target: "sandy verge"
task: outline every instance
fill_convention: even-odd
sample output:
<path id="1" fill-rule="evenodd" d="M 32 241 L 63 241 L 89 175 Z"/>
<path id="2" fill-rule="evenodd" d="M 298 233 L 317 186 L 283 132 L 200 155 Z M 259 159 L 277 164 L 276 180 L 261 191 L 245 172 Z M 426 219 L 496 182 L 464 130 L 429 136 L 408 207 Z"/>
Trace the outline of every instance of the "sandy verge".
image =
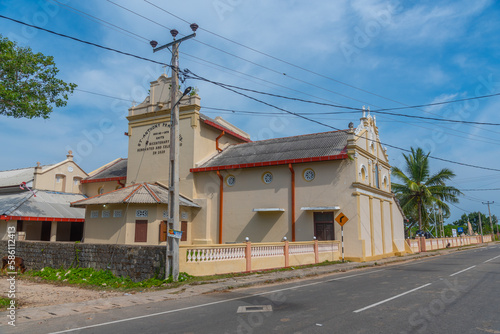
<path id="1" fill-rule="evenodd" d="M 17 279 L 15 286 L 15 293 L 19 308 L 27 308 L 61 304 L 79 302 L 102 298 L 106 298 L 118 296 L 123 296 L 124 292 L 104 291 L 93 290 L 70 286 L 61 286 L 44 282 L 34 282 L 22 279 Z M 2 297 L 7 297 L 10 286 L 10 282 L 7 280 L 7 276 L 2 275 L 0 278 L 0 292 Z"/>

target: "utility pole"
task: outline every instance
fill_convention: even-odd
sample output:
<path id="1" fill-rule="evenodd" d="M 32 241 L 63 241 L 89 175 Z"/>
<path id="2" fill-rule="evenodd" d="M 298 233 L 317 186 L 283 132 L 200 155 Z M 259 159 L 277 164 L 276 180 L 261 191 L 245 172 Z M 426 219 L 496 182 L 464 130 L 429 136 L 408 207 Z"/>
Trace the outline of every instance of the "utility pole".
<path id="1" fill-rule="evenodd" d="M 494 203 L 494 201 L 491 202 L 487 201 L 486 203 L 484 202 L 481 203 L 484 204 L 488 205 L 489 216 L 491 229 L 491 233 L 494 234 L 494 230 L 492 222 L 490 207 L 491 206 L 489 205 Z M 498 225 L 497 227 L 497 235 L 498 233 Z"/>
<path id="2" fill-rule="evenodd" d="M 483 243 L 483 232 L 482 225 L 481 216 L 481 212 L 478 212 L 479 216 L 479 222 L 481 237 L 481 243 Z"/>
<path id="3" fill-rule="evenodd" d="M 180 43 L 196 36 L 197 24 L 190 24 L 193 34 L 184 37 L 175 41 L 178 31 L 174 29 L 170 31 L 174 41 L 160 47 L 156 47 L 158 43 L 154 41 L 149 42 L 153 48 L 153 53 L 167 48 L 172 47 L 171 54 L 172 52 L 171 65 L 172 70 L 171 87 L 171 104 L 170 145 L 169 164 L 168 213 L 167 244 L 165 264 L 165 280 L 171 275 L 174 281 L 178 281 L 179 271 L 179 238 L 171 237 L 170 230 L 180 231 L 179 212 L 179 151 L 180 147 L 179 142 L 179 101 L 192 89 L 188 87 L 182 96 L 178 99 L 179 73 L 178 50 Z"/>
<path id="4" fill-rule="evenodd" d="M 445 237 L 444 232 L 444 224 L 442 211 L 440 206 L 439 208 L 439 217 L 441 233 L 441 237 Z"/>

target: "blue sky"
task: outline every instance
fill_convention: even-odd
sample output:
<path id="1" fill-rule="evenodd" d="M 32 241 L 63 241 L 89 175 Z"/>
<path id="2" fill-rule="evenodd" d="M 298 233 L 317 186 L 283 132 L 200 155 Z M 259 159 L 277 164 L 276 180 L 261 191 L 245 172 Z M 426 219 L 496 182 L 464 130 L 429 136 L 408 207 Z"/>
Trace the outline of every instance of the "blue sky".
<path id="1" fill-rule="evenodd" d="M 494 1 L 317 1 L 313 2 L 222 0 L 199 1 L 120 0 L 106 1 L 1 0 L 0 14 L 74 37 L 158 61 L 169 62 L 169 51 L 153 53 L 148 40 L 157 40 L 161 45 L 171 41 L 169 29 L 176 28 L 182 36 L 191 33 L 188 24 L 162 10 L 166 10 L 189 22 L 196 22 L 200 27 L 196 38 L 181 44 L 180 66 L 208 79 L 271 93 L 359 108 L 365 104 L 374 110 L 468 98 L 500 92 L 500 19 L 500 5 Z M 0 18 L 1 33 L 20 44 L 54 57 L 63 79 L 78 84 L 78 89 L 71 97 L 67 107 L 55 110 L 50 119 L 14 119 L 0 116 L 2 149 L 0 171 L 62 161 L 70 148 L 78 162 L 88 172 L 114 159 L 127 156 L 127 108 L 145 99 L 150 83 L 165 71 L 162 66 L 104 50 L 37 30 Z M 376 114 L 382 142 L 406 149 L 420 146 L 434 156 L 462 163 L 500 169 L 500 127 L 423 120 Z M 264 112 L 272 115 L 260 116 L 203 109 L 204 113 L 212 117 L 219 115 L 251 134 L 253 140 L 325 131 L 330 128 L 282 114 L 276 110 L 205 82 L 187 80 L 183 86 L 197 86 L 203 107 Z M 500 97 L 444 105 L 396 111 L 404 114 L 470 121 L 499 123 Z M 461 189 L 500 188 L 500 172 L 474 168 L 432 160 L 431 169 L 451 168 L 457 175 L 452 184 Z M 314 113 L 311 117 L 334 127 L 344 129 L 351 120 L 358 125 L 360 114 L 321 114 L 339 110 L 334 108 L 256 95 L 260 99 L 293 112 Z M 500 210 L 500 191 L 465 191 L 458 205 L 452 207 L 451 221 L 470 211 L 488 211 L 482 201 L 496 201 L 491 207 L 493 214 Z M 402 166 L 402 151 L 388 147 L 391 165 Z M 222 38 L 218 35 L 251 48 L 246 48 Z M 106 97 L 82 91 L 110 96 Z"/>

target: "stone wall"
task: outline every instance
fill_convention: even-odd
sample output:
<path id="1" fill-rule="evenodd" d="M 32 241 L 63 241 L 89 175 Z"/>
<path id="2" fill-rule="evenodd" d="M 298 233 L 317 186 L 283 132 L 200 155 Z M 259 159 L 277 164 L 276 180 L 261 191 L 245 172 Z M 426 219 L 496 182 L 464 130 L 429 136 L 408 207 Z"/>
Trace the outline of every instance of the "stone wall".
<path id="1" fill-rule="evenodd" d="M 66 268 L 78 266 L 84 268 L 90 267 L 97 270 L 104 269 L 109 269 L 117 276 L 129 276 L 132 280 L 137 281 L 143 280 L 157 276 L 163 278 L 165 269 L 165 261 L 166 247 L 162 246 L 109 245 L 103 244 L 98 244 L 59 242 L 27 241 L 16 241 L 16 256 L 22 257 L 28 270 L 34 269 L 37 270 L 47 267 L 59 268 L 62 267 Z M 7 255 L 7 241 L 0 241 L 0 253 L 1 257 Z"/>

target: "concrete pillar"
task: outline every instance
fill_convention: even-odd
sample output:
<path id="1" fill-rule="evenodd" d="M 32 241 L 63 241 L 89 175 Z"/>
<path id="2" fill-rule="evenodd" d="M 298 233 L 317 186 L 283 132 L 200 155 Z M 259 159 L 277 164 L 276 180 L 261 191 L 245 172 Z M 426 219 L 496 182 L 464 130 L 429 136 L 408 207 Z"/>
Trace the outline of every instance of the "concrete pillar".
<path id="1" fill-rule="evenodd" d="M 315 239 L 314 242 L 314 247 L 315 259 L 315 263 L 319 263 L 319 253 L 318 240 Z"/>
<path id="2" fill-rule="evenodd" d="M 288 240 L 285 240 L 284 245 L 284 249 L 285 263 L 285 267 L 289 267 L 289 244 Z"/>
<path id="3" fill-rule="evenodd" d="M 52 221 L 51 228 L 50 240 L 51 242 L 55 242 L 56 241 L 57 231 L 57 221 Z"/>
<path id="4" fill-rule="evenodd" d="M 247 240 L 246 243 L 245 253 L 246 263 L 246 271 L 249 272 L 251 271 L 251 242 Z"/>

